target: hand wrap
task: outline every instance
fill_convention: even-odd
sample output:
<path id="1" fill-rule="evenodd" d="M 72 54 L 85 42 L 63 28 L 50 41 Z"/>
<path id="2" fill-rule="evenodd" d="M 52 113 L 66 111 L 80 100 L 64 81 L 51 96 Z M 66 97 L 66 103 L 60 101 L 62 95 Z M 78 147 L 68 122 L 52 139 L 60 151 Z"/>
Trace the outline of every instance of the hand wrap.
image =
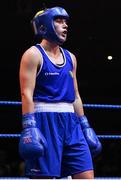
<path id="1" fill-rule="evenodd" d="M 93 157 L 99 156 L 97 155 L 101 152 L 102 148 L 101 142 L 99 140 L 96 134 L 93 129 L 94 128 L 91 128 L 87 118 L 85 115 L 79 117 L 81 127 L 86 140 L 89 146 L 92 156 Z"/>
<path id="2" fill-rule="evenodd" d="M 31 159 L 40 157 L 44 155 L 46 147 L 47 147 L 47 145 L 46 141 L 44 137 L 40 131 L 36 126 L 36 123 L 34 113 L 27 113 L 22 116 L 22 122 L 23 130 L 21 134 L 19 145 L 19 152 L 22 158 L 25 159 Z"/>

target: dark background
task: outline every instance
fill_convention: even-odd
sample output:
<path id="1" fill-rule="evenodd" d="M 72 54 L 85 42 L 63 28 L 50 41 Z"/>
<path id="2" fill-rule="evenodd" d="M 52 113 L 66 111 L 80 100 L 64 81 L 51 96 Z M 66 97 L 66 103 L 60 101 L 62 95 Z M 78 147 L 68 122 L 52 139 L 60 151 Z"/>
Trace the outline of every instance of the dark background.
<path id="1" fill-rule="evenodd" d="M 70 15 L 69 29 L 68 36 L 68 41 L 63 46 L 72 52 L 76 55 L 78 64 L 77 76 L 80 94 L 84 104 L 121 104 L 121 94 L 120 96 L 121 88 L 121 1 L 115 0 L 110 1 L 108 0 L 91 0 L 79 0 L 75 1 L 69 0 L 55 0 L 51 1 L 39 0 L 4 0 L 0 6 L 0 53 L 1 57 L 0 70 L 0 80 L 1 84 L 0 89 L 0 101 L 21 101 L 20 97 L 19 76 L 19 68 L 21 56 L 25 50 L 35 43 L 34 36 L 31 27 L 30 22 L 36 12 L 40 10 L 43 6 L 44 3 L 46 7 L 60 6 L 64 7 Z M 121 143 L 120 139 L 101 139 L 103 150 L 101 155 L 93 161 L 94 163 L 96 176 L 121 176 L 120 154 L 121 150 Z M 89 109 L 85 108 L 85 113 L 94 129 L 98 135 L 114 134 L 119 135 L 121 134 L 121 113 L 120 109 Z M 7 105 L 1 105 L 0 118 L 1 121 L 0 126 L 0 134 L 4 133 L 17 134 L 21 132 L 21 106 Z M 21 161 L 21 160 L 18 154 L 18 139 L 2 138 L 1 139 L 0 147 L 2 152 L 6 158 L 5 162 L 10 165 L 10 171 L 6 170 L 5 174 L 0 174 L 0 176 L 18 176 L 20 175 L 18 171 L 19 167 L 16 163 Z M 108 55 L 112 55 L 113 58 L 110 62 L 107 58 Z"/>

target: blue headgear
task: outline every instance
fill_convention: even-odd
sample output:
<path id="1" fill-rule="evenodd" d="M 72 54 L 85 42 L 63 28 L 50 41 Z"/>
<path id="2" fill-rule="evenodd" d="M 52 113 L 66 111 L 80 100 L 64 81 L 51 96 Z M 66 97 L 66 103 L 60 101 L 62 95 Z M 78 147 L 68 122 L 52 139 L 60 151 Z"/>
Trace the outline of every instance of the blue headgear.
<path id="1" fill-rule="evenodd" d="M 37 12 L 32 21 L 32 23 L 35 35 L 38 35 L 42 37 L 43 38 L 56 42 L 57 44 L 61 44 L 61 41 L 58 36 L 56 32 L 54 27 L 54 23 L 53 22 L 56 17 L 61 17 L 67 19 L 69 19 L 69 16 L 65 9 L 64 9 L 61 7 L 55 7 L 51 8 Z"/>

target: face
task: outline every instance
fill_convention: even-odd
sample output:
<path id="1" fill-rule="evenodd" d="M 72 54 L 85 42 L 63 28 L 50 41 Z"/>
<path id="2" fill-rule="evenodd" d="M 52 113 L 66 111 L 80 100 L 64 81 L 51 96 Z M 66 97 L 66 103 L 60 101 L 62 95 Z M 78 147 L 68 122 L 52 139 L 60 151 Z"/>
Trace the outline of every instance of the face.
<path id="1" fill-rule="evenodd" d="M 62 43 L 66 41 L 67 37 L 67 28 L 68 30 L 67 20 L 63 18 L 57 18 L 54 20 L 54 24 L 55 30 L 57 34 L 57 35 L 61 41 Z"/>

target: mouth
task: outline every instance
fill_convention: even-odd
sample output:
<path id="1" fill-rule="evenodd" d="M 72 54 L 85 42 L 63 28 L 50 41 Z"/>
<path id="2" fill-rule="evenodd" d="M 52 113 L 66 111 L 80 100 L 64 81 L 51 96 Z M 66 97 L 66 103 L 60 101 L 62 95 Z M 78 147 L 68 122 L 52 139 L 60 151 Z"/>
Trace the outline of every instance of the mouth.
<path id="1" fill-rule="evenodd" d="M 65 30 L 62 32 L 62 36 L 65 37 L 67 36 L 67 30 Z"/>

